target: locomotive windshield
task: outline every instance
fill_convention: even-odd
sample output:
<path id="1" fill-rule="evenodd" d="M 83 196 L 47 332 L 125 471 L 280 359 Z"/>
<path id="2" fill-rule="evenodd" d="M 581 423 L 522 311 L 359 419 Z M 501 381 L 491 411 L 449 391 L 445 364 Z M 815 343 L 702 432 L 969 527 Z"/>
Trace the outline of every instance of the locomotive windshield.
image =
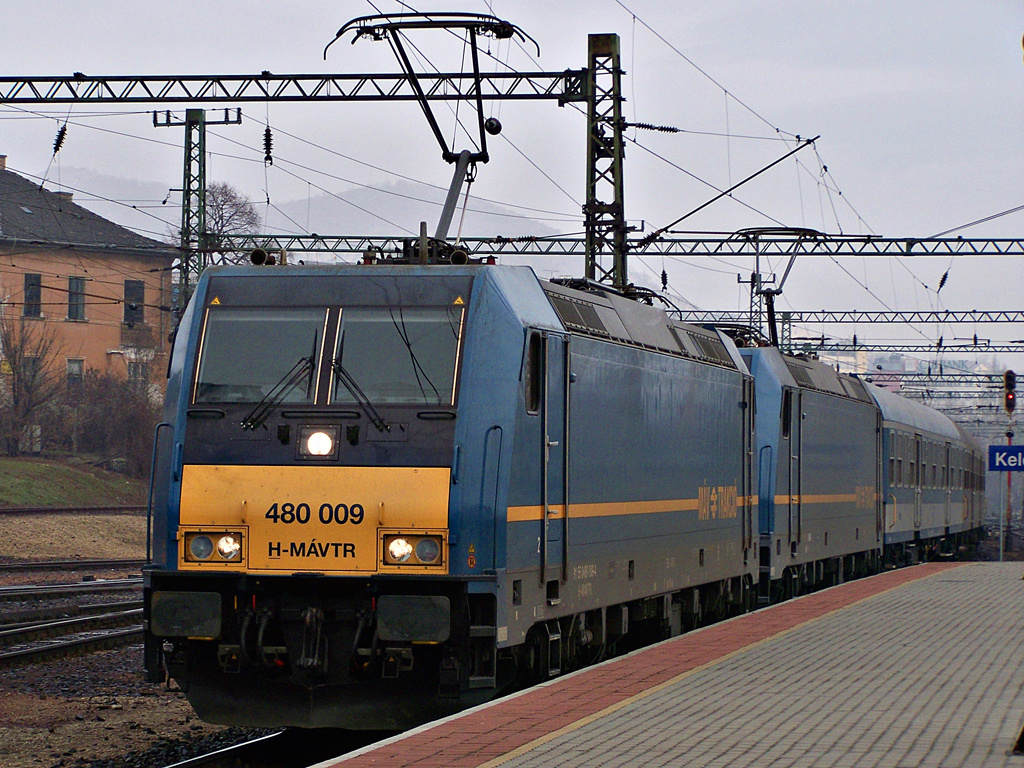
<path id="1" fill-rule="evenodd" d="M 194 399 L 195 403 L 256 403 L 268 396 L 276 387 L 283 390 L 274 396 L 277 402 L 308 403 L 313 401 L 321 341 L 326 319 L 326 309 L 263 309 L 211 308 L 207 316 Z M 304 368 L 309 373 L 283 389 L 279 385 L 304 360 L 310 361 Z"/>
<path id="2" fill-rule="evenodd" d="M 447 405 L 454 404 L 457 360 L 463 317 L 462 308 L 347 308 L 342 310 L 335 359 L 342 369 L 350 374 L 370 402 L 378 404 Z M 331 399 L 336 403 L 356 403 L 355 395 L 336 376 Z"/>

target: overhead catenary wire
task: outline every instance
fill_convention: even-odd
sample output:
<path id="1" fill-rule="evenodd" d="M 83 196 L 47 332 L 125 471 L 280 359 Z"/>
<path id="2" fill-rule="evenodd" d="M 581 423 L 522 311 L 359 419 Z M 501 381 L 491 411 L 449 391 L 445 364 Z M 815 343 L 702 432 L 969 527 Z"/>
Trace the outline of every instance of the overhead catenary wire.
<path id="1" fill-rule="evenodd" d="M 277 132 L 347 160 L 408 181 L 441 190 L 446 188 L 363 161 L 303 139 L 276 127 Z M 341 181 L 385 194 L 413 199 L 420 199 L 400 193 L 327 173 L 319 169 L 293 162 L 294 166 L 304 170 L 335 178 Z M 91 125 L 82 125 L 88 129 L 158 145 L 180 149 L 180 144 Z M 476 198 L 481 201 L 510 208 L 551 214 L 559 220 L 567 220 L 575 217 L 571 215 L 485 198 Z M 253 161 L 253 159 L 216 151 L 208 149 L 208 156 L 247 161 Z M 470 210 L 481 215 L 511 217 L 516 215 L 470 208 Z M 35 117 L 44 118 L 43 114 L 22 108 L 5 105 Z M 249 147 L 241 143 L 227 138 L 210 130 L 210 134 L 217 135 L 240 146 Z M 441 205 L 436 201 L 421 199 L 432 205 Z M 120 201 L 102 197 L 106 202 L 119 203 Z M 143 113 L 128 112 L 118 114 L 152 114 L 148 111 Z M 71 125 L 76 125 L 75 121 L 69 121 Z M 530 218 L 525 215 L 520 218 Z"/>
<path id="2" fill-rule="evenodd" d="M 631 15 L 634 25 L 638 21 L 652 34 L 718 88 L 722 91 L 726 100 L 726 139 L 732 139 L 729 122 L 728 101 L 732 99 L 759 120 L 773 129 L 781 140 L 787 140 L 787 133 L 781 129 L 744 101 L 734 96 L 725 86 L 648 24 L 621 0 L 615 0 L 616 4 Z M 819 192 L 819 201 L 823 190 L 841 234 L 843 230 L 840 218 L 836 209 L 833 194 L 843 200 L 861 223 L 863 219 L 834 183 L 827 166 L 821 158 L 815 145 L 814 151 L 819 165 L 819 178 L 815 179 Z M 645 126 L 673 133 L 682 131 L 670 126 Z M 731 147 L 727 142 L 727 171 L 731 177 Z M 902 267 L 917 280 L 919 280 L 909 268 L 900 262 Z M 800 139 L 797 134 L 788 133 L 788 138 Z M 777 222 L 775 217 L 768 217 Z M 797 158 L 798 165 L 803 166 Z"/>
<path id="3" fill-rule="evenodd" d="M 652 242 L 665 232 L 686 219 L 707 207 L 749 181 L 759 176 L 805 147 L 813 144 L 821 136 L 817 136 L 812 139 L 805 140 L 796 147 L 786 154 L 737 183 L 722 191 L 714 197 L 665 226 L 651 233 L 640 241 L 641 245 Z"/>

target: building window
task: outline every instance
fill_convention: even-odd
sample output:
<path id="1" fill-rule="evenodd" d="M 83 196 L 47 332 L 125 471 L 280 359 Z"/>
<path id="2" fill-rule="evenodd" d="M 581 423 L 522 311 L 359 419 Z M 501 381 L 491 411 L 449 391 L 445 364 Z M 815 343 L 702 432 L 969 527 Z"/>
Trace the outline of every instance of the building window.
<path id="1" fill-rule="evenodd" d="M 127 365 L 128 380 L 137 386 L 141 389 L 145 389 L 149 384 L 149 364 L 142 362 L 135 362 L 129 361 Z"/>
<path id="2" fill-rule="evenodd" d="M 38 356 L 24 356 L 22 359 L 22 375 L 24 384 L 31 385 L 35 380 L 40 370 L 39 364 L 40 360 Z"/>
<path id="3" fill-rule="evenodd" d="M 67 358 L 67 383 L 69 390 L 75 390 L 81 386 L 84 374 L 84 360 L 75 358 Z"/>
<path id="4" fill-rule="evenodd" d="M 81 277 L 68 277 L 68 320 L 85 320 L 85 278 Z"/>
<path id="5" fill-rule="evenodd" d="M 36 273 L 26 273 L 24 276 L 24 293 L 23 316 L 28 317 L 41 317 L 41 275 Z"/>
<path id="6" fill-rule="evenodd" d="M 124 280 L 124 323 L 131 327 L 138 323 L 139 324 L 143 323 L 145 318 L 144 311 L 145 285 L 143 281 L 135 280 Z"/>

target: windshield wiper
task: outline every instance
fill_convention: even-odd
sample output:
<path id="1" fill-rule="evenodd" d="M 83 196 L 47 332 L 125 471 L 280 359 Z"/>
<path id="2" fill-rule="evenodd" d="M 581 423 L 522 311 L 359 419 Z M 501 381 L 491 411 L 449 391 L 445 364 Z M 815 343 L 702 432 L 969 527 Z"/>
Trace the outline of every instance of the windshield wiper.
<path id="1" fill-rule="evenodd" d="M 394 315 L 394 309 L 390 310 L 391 319 L 398 335 L 408 352 L 414 375 L 424 401 L 424 405 L 430 405 L 428 396 L 423 384 L 424 379 L 433 391 L 437 400 L 437 404 L 441 404 L 442 400 L 440 393 L 427 374 L 413 349 L 402 311 L 400 306 L 398 321 Z"/>
<path id="2" fill-rule="evenodd" d="M 342 364 L 339 358 L 333 358 L 332 367 L 337 378 L 344 386 L 373 425 L 381 432 L 390 432 L 391 428 L 390 424 L 385 421 L 365 393 L 347 370 Z"/>
<path id="3" fill-rule="evenodd" d="M 307 392 L 310 378 L 314 367 L 312 356 L 300 358 L 255 406 L 251 412 L 242 420 L 241 425 L 244 430 L 253 430 L 264 424 L 274 407 L 278 404 L 305 378 L 307 383 Z"/>

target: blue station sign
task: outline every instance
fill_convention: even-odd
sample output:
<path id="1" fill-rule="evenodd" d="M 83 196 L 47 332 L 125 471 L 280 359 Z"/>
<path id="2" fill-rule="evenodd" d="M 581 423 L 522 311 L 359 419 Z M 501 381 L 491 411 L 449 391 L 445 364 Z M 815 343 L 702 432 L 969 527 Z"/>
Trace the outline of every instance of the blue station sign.
<path id="1" fill-rule="evenodd" d="M 1024 445 L 1020 446 L 1007 446 L 989 445 L 989 460 L 988 471 L 1024 471 Z"/>

